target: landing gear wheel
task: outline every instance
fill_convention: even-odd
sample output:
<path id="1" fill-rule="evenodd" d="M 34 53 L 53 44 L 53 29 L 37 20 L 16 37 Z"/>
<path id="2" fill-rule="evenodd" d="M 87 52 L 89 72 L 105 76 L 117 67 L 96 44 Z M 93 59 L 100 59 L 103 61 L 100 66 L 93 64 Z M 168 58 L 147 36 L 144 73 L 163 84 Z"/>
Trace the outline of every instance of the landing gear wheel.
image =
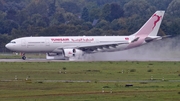
<path id="1" fill-rule="evenodd" d="M 22 56 L 22 59 L 25 60 L 26 60 L 26 56 Z"/>
<path id="2" fill-rule="evenodd" d="M 25 53 L 21 53 L 22 59 L 25 60 L 26 60 L 26 58 Z"/>

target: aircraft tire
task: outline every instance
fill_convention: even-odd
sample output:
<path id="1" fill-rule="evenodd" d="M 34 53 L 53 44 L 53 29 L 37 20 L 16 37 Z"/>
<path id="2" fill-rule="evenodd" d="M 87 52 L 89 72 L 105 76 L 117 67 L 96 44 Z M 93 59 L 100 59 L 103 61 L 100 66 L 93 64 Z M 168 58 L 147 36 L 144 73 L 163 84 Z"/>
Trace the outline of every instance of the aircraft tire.
<path id="1" fill-rule="evenodd" d="M 26 60 L 26 57 L 24 56 L 21 57 L 23 58 L 21 59 Z"/>

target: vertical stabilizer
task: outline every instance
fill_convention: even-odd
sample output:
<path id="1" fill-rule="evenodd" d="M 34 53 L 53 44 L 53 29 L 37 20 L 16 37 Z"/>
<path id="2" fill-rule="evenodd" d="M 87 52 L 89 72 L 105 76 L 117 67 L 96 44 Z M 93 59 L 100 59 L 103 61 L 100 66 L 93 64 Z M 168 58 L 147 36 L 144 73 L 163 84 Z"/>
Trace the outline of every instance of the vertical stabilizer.
<path id="1" fill-rule="evenodd" d="M 156 11 L 149 19 L 135 34 L 132 35 L 135 36 L 147 36 L 145 37 L 150 36 L 157 36 L 157 34 L 159 30 L 161 24 L 165 11 Z"/>

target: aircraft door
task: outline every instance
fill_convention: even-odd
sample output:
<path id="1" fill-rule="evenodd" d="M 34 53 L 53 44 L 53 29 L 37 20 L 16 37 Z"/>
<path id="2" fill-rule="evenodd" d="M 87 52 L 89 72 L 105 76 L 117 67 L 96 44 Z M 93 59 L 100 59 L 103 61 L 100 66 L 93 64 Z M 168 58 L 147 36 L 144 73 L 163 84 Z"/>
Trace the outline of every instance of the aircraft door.
<path id="1" fill-rule="evenodd" d="M 45 39 L 45 46 L 50 46 L 50 42 L 49 39 Z"/>
<path id="2" fill-rule="evenodd" d="M 97 39 L 93 42 L 99 43 L 101 42 Z"/>
<path id="3" fill-rule="evenodd" d="M 24 47 L 26 46 L 26 41 L 27 40 L 23 39 L 21 41 L 21 46 Z"/>

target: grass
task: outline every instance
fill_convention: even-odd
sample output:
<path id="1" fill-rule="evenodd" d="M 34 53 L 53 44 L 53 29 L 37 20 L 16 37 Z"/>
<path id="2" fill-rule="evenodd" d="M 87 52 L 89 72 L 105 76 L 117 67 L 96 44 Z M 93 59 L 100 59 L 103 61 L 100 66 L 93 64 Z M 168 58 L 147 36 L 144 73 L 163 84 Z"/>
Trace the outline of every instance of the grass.
<path id="1" fill-rule="evenodd" d="M 20 54 L 12 53 L 1 53 L 0 55 L 0 59 L 21 59 L 22 56 Z M 39 53 L 26 53 L 26 57 L 30 59 L 31 58 L 44 58 L 45 60 L 45 54 Z"/>
<path id="2" fill-rule="evenodd" d="M 0 64 L 0 99 L 8 101 L 47 101 L 51 100 L 68 101 L 102 101 L 100 100 L 109 101 L 118 101 L 120 100 L 127 101 L 131 100 L 136 101 L 152 101 L 156 100 L 161 101 L 175 101 L 179 100 L 180 92 L 178 89 L 180 89 L 180 72 L 179 65 L 180 67 L 180 62 L 130 62 L 125 62 L 21 62 L 17 63 L 17 62 L 12 63 L 2 62 Z M 132 84 L 132 87 L 125 87 L 126 84 Z"/>

